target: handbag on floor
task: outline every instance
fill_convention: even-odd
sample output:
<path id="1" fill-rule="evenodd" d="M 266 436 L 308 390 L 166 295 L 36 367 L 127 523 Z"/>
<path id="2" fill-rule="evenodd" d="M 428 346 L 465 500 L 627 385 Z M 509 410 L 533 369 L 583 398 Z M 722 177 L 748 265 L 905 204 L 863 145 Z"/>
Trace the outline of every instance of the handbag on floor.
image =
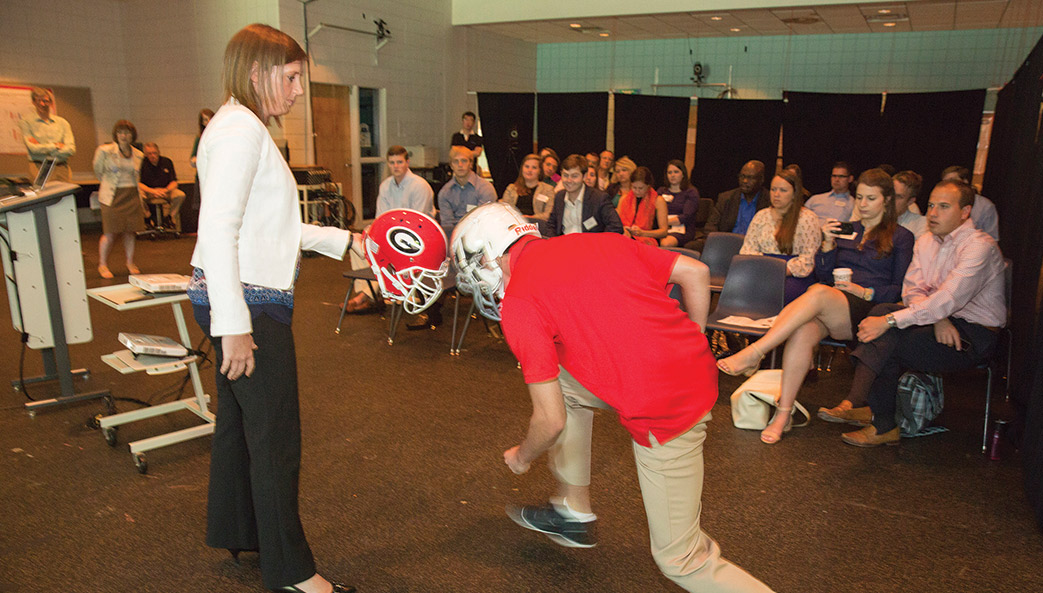
<path id="1" fill-rule="evenodd" d="M 766 428 L 777 407 L 780 396 L 782 369 L 770 369 L 758 371 L 735 390 L 731 396 L 732 416 L 734 426 L 741 429 L 760 430 Z M 798 411 L 804 416 L 804 422 L 792 425 L 798 427 L 807 425 L 810 421 L 810 416 L 807 410 L 798 402 L 794 401 L 792 414 Z"/>

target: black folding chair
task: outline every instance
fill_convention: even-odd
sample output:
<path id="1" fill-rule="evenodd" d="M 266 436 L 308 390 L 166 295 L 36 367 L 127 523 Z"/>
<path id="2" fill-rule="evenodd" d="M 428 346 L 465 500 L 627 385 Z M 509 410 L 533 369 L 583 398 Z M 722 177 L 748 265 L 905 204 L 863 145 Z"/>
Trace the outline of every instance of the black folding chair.
<path id="1" fill-rule="evenodd" d="M 706 332 L 718 331 L 756 337 L 764 336 L 768 329 L 723 323 L 721 320 L 731 316 L 740 316 L 756 320 L 776 316 L 783 309 L 785 282 L 786 261 L 778 258 L 756 255 L 735 255 L 731 261 L 726 281 L 724 285 L 715 311 L 709 315 Z M 772 350 L 772 367 L 775 366 L 775 350 Z"/>
<path id="2" fill-rule="evenodd" d="M 709 267 L 711 279 L 710 278 L 711 292 L 721 292 L 733 257 L 739 254 L 744 241 L 744 235 L 733 233 L 713 232 L 708 235 L 702 252 L 699 259 Z"/>

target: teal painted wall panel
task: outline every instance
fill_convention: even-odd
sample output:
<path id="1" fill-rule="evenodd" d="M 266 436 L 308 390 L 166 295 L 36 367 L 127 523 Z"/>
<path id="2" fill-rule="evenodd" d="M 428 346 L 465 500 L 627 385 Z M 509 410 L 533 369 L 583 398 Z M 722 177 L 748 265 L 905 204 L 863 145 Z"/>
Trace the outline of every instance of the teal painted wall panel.
<path id="1" fill-rule="evenodd" d="M 1043 27 L 1030 28 L 924 32 L 680 39 L 636 41 L 595 41 L 578 43 L 542 44 L 537 47 L 537 91 L 544 92 L 605 91 L 612 89 L 639 88 L 644 94 L 652 94 L 657 71 L 659 84 L 682 84 L 690 82 L 692 64 L 697 60 L 708 68 L 707 83 L 727 83 L 731 66 L 731 83 L 740 98 L 780 98 L 782 90 L 859 93 L 937 91 L 1001 86 L 1008 80 L 1043 34 Z M 720 89 L 659 88 L 658 95 L 715 97 Z"/>

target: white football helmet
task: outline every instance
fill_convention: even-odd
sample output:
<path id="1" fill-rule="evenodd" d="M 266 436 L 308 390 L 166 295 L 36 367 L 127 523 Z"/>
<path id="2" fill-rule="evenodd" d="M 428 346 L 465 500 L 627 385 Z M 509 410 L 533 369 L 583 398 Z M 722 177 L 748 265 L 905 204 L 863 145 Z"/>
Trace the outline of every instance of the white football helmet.
<path id="1" fill-rule="evenodd" d="M 456 286 L 463 292 L 471 295 L 481 314 L 492 320 L 500 320 L 500 301 L 504 294 L 503 273 L 497 260 L 517 240 L 526 235 L 541 236 L 536 224 L 528 221 L 515 207 L 499 202 L 493 202 L 476 208 L 462 218 L 453 231 L 450 244 L 451 257 L 457 269 Z"/>
<path id="2" fill-rule="evenodd" d="M 443 290 L 443 279 L 448 272 L 447 243 L 444 232 L 439 224 L 426 214 L 411 209 L 392 209 L 377 217 L 364 235 L 364 249 L 366 258 L 376 276 L 383 297 L 402 304 L 406 313 L 416 314 L 424 310 L 439 298 Z"/>

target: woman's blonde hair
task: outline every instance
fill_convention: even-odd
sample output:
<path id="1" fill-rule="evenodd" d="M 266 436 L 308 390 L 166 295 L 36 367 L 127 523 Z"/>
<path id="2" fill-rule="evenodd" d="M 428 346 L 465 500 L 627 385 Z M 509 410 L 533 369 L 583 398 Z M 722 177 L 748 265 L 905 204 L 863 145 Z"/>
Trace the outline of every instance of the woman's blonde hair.
<path id="1" fill-rule="evenodd" d="M 293 62 L 306 60 L 307 54 L 292 37 L 268 25 L 255 23 L 245 27 L 235 34 L 226 47 L 224 59 L 223 77 L 224 101 L 233 98 L 256 114 L 260 119 L 265 120 L 265 113 L 279 95 L 279 91 L 274 86 L 273 77 L 268 74 L 277 69 L 281 79 L 282 67 Z M 252 78 L 256 71 L 258 83 L 255 88 Z M 272 116 L 278 124 L 278 116 Z"/>

